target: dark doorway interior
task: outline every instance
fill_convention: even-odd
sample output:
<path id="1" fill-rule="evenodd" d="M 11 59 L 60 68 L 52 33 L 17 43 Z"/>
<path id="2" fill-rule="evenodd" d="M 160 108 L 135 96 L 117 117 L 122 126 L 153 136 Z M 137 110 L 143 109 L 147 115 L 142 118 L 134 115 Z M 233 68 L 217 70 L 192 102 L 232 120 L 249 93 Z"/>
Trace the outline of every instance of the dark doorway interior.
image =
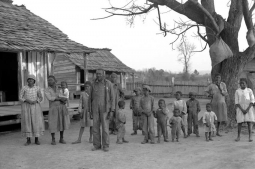
<path id="1" fill-rule="evenodd" d="M 81 84 L 84 83 L 84 70 L 82 69 L 80 69 L 80 82 Z M 82 87 L 81 85 L 81 91 L 84 91 L 85 90 L 83 85 Z"/>
<path id="2" fill-rule="evenodd" d="M 3 91 L 5 94 L 5 101 L 18 101 L 18 91 L 18 62 L 17 53 L 5 52 L 0 52 L 0 91 Z"/>

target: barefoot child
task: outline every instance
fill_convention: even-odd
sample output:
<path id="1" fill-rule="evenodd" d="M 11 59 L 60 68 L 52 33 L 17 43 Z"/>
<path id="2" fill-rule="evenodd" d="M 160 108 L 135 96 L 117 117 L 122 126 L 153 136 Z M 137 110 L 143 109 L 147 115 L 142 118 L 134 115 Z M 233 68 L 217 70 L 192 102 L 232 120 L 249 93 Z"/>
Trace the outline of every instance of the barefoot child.
<path id="1" fill-rule="evenodd" d="M 158 143 L 160 143 L 161 136 L 163 133 L 164 141 L 167 142 L 168 142 L 166 134 L 167 131 L 166 130 L 167 122 L 166 122 L 168 114 L 167 115 L 165 100 L 161 99 L 158 101 L 158 105 L 159 107 L 154 114 L 154 116 L 157 120 L 157 124 L 158 138 Z"/>
<path id="2" fill-rule="evenodd" d="M 217 119 L 217 118 L 216 114 L 212 111 L 212 107 L 211 103 L 207 103 L 206 106 L 206 111 L 203 116 L 203 120 L 205 132 L 206 141 L 212 141 L 214 140 L 210 137 L 213 135 L 211 135 L 215 127 L 214 123 L 216 123 Z"/>
<path id="3" fill-rule="evenodd" d="M 117 141 L 116 143 L 118 144 L 127 143 L 129 142 L 124 139 L 125 133 L 125 127 L 126 121 L 125 112 L 124 107 L 125 109 L 125 103 L 123 100 L 118 102 L 119 109 L 117 114 L 116 123 L 116 127 L 118 131 L 117 136 Z"/>
<path id="4" fill-rule="evenodd" d="M 171 130 L 172 140 L 173 143 L 176 138 L 177 143 L 178 141 L 179 143 L 179 138 L 181 130 L 183 125 L 183 121 L 181 117 L 180 116 L 180 110 L 176 108 L 175 108 L 173 112 L 174 115 L 170 118 L 169 122 Z"/>
<path id="5" fill-rule="evenodd" d="M 85 92 L 83 92 L 81 93 L 81 97 L 80 99 L 78 111 L 80 115 L 81 128 L 80 129 L 78 140 L 72 143 L 72 144 L 76 144 L 81 143 L 81 140 L 84 130 L 85 127 L 90 127 L 90 132 L 89 143 L 92 143 L 92 132 L 93 120 L 91 118 L 91 108 L 89 103 L 90 97 L 90 88 L 91 84 L 88 80 L 86 83 L 85 81 Z"/>
<path id="6" fill-rule="evenodd" d="M 153 115 L 154 107 L 154 97 L 149 95 L 149 94 L 151 91 L 150 87 L 148 85 L 144 85 L 143 88 L 143 92 L 144 96 L 141 98 L 140 103 L 141 110 L 142 114 L 143 122 L 143 131 L 145 135 L 144 140 L 144 141 L 140 143 L 143 144 L 148 143 L 149 137 L 151 141 L 151 144 L 155 144 L 154 139 L 154 119 Z"/>
<path id="7" fill-rule="evenodd" d="M 197 137 L 201 137 L 199 136 L 198 123 L 198 113 L 199 113 L 201 109 L 200 110 L 200 105 L 198 101 L 198 100 L 195 99 L 195 94 L 192 92 L 189 93 L 189 98 L 190 98 L 186 103 L 187 107 L 188 121 L 188 133 L 187 137 L 188 135 L 189 137 L 192 132 L 192 125 L 193 127 L 193 133 L 196 134 Z"/>
<path id="8" fill-rule="evenodd" d="M 141 89 L 142 88 L 138 87 L 133 91 L 135 92 L 135 96 L 132 97 L 130 104 L 130 109 L 134 110 L 133 111 L 133 116 L 132 114 L 133 122 L 133 128 L 134 132 L 130 135 L 137 135 L 137 130 L 142 130 L 142 121 L 141 114 L 139 110 L 140 106 L 140 101 L 142 96 L 141 95 Z"/>
<path id="9" fill-rule="evenodd" d="M 183 122 L 182 130 L 184 135 L 184 138 L 188 138 L 187 137 L 185 130 L 187 127 L 187 110 L 186 103 L 185 101 L 181 99 L 182 93 L 179 91 L 178 91 L 175 93 L 176 101 L 174 101 L 173 105 L 174 109 L 179 109 L 180 111 L 180 117 L 182 118 Z"/>
<path id="10" fill-rule="evenodd" d="M 247 122 L 248 126 L 249 139 L 249 143 L 253 141 L 252 136 L 252 132 L 251 134 L 253 124 L 255 122 L 254 115 L 254 110 L 252 106 L 254 103 L 255 102 L 253 92 L 250 88 L 247 88 L 247 79 L 243 78 L 241 78 L 239 84 L 240 84 L 240 88 L 236 90 L 235 95 L 236 113 L 236 118 L 238 125 L 238 135 L 236 140 L 234 141 L 240 141 L 240 136 L 242 125 L 242 123 Z"/>
<path id="11" fill-rule="evenodd" d="M 67 83 L 66 81 L 62 81 L 61 84 L 61 88 L 59 92 L 59 97 L 62 98 L 66 98 L 67 100 L 67 104 L 66 105 L 68 108 L 69 104 L 69 92 L 68 88 Z"/>

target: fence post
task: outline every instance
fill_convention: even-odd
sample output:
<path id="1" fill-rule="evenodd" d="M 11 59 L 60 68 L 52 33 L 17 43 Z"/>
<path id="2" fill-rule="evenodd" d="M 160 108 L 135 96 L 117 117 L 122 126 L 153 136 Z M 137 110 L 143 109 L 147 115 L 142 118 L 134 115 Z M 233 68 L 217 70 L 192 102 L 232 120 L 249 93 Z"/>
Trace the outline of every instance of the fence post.
<path id="1" fill-rule="evenodd" d="M 172 95 L 174 95 L 175 89 L 175 83 L 174 85 L 175 81 L 175 79 L 176 78 L 172 77 Z"/>

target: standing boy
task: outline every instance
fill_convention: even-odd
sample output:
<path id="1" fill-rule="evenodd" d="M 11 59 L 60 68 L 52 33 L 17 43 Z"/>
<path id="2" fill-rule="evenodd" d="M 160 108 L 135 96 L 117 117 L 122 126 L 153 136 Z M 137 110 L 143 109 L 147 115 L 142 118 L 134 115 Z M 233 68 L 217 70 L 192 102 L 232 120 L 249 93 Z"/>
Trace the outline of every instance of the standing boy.
<path id="1" fill-rule="evenodd" d="M 163 133 L 164 141 L 167 142 L 168 142 L 166 132 L 167 134 L 167 120 L 168 114 L 166 110 L 166 107 L 165 100 L 161 99 L 158 101 L 158 105 L 159 107 L 154 114 L 154 117 L 157 118 L 157 123 L 158 139 L 158 143 L 160 143 L 161 136 Z"/>
<path id="2" fill-rule="evenodd" d="M 125 106 L 125 102 L 122 100 L 123 101 L 119 101 L 118 104 L 119 107 L 116 118 L 116 127 L 118 131 L 117 136 L 117 141 L 116 143 L 118 144 L 127 143 L 129 142 L 124 139 L 125 133 L 125 126 L 126 122 L 125 109 L 124 111 Z"/>
<path id="3" fill-rule="evenodd" d="M 189 98 L 190 98 L 186 103 L 187 107 L 188 121 L 188 133 L 187 137 L 188 135 L 189 137 L 192 132 L 192 123 L 193 125 L 193 133 L 196 134 L 197 137 L 201 137 L 199 136 L 198 123 L 198 113 L 199 113 L 201 109 L 200 110 L 200 105 L 198 101 L 198 100 L 195 99 L 195 94 L 192 92 L 189 93 Z"/>
<path id="4" fill-rule="evenodd" d="M 142 115 L 143 121 L 143 131 L 145 135 L 144 140 L 145 141 L 141 142 L 143 144 L 148 143 L 148 139 L 150 138 L 151 142 L 151 144 L 155 144 L 154 139 L 154 118 L 152 114 L 153 114 L 154 110 L 154 97 L 149 95 L 149 94 L 151 91 L 150 87 L 148 85 L 144 85 L 143 88 L 143 92 L 144 96 L 141 99 L 140 103 Z"/>
<path id="5" fill-rule="evenodd" d="M 133 111 L 133 116 L 132 114 L 133 122 L 133 130 L 134 132 L 130 134 L 132 135 L 137 135 L 137 130 L 142 130 L 142 123 L 143 123 L 140 110 L 139 107 L 140 109 L 140 101 L 142 97 L 141 94 L 141 89 L 142 88 L 138 87 L 134 90 L 135 96 L 132 97 L 130 104 L 130 109 L 134 110 Z"/>

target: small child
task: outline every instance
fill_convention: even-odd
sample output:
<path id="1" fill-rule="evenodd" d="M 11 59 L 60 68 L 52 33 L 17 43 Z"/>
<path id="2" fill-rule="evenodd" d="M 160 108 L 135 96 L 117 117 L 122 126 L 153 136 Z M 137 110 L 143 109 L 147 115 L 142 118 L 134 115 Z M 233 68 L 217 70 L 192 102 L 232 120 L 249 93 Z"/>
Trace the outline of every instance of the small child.
<path id="1" fill-rule="evenodd" d="M 214 129 L 215 127 L 214 123 L 217 121 L 217 117 L 215 113 L 212 111 L 212 107 L 211 103 L 207 103 L 206 106 L 206 111 L 203 116 L 203 122 L 205 126 L 204 125 L 205 133 L 206 141 L 212 141 L 214 140 L 210 137 L 212 136 L 211 133 Z"/>
<path id="2" fill-rule="evenodd" d="M 192 124 L 193 126 L 193 133 L 196 134 L 197 137 L 201 137 L 199 136 L 198 123 L 198 113 L 201 111 L 199 102 L 195 98 L 195 94 L 192 92 L 189 93 L 189 98 L 190 98 L 186 103 L 187 107 L 188 121 L 188 136 L 187 134 L 188 138 L 192 132 Z"/>
<path id="3" fill-rule="evenodd" d="M 125 102 L 122 100 L 118 102 L 119 109 L 117 114 L 116 123 L 116 127 L 118 131 L 117 136 L 117 141 L 116 143 L 118 144 L 127 143 L 129 142 L 124 139 L 125 131 L 125 127 L 126 121 L 125 112 L 124 107 L 125 109 Z"/>
<path id="4" fill-rule="evenodd" d="M 141 117 L 141 113 L 139 109 L 140 107 L 140 101 L 142 97 L 141 94 L 141 89 L 142 88 L 138 87 L 134 90 L 135 96 L 133 97 L 132 98 L 130 102 L 130 109 L 134 110 L 133 111 L 133 116 L 132 114 L 133 122 L 133 130 L 134 132 L 130 134 L 132 135 L 137 135 L 137 130 L 142 130 L 142 123 L 143 121 Z"/>
<path id="5" fill-rule="evenodd" d="M 179 138 L 181 130 L 183 126 L 183 121 L 181 117 L 180 116 L 180 110 L 176 108 L 175 108 L 173 112 L 175 114 L 170 118 L 169 122 L 171 130 L 172 140 L 173 143 L 176 137 L 176 141 L 179 142 Z"/>
<path id="6" fill-rule="evenodd" d="M 161 99 L 158 101 L 158 105 L 159 107 L 154 114 L 154 117 L 157 118 L 157 123 L 158 139 L 158 143 L 160 143 L 161 136 L 163 133 L 164 141 L 167 142 L 168 142 L 166 132 L 167 132 L 166 130 L 167 122 L 166 122 L 168 114 L 167 115 L 165 100 Z"/>
<path id="7" fill-rule="evenodd" d="M 153 144 L 155 144 L 154 137 L 155 134 L 154 129 L 154 121 L 153 112 L 155 111 L 154 108 L 154 97 L 149 95 L 149 94 L 151 91 L 150 87 L 148 85 L 144 85 L 143 88 L 143 92 L 144 96 L 141 98 L 140 103 L 140 108 L 142 113 L 143 123 L 143 128 L 144 136 L 145 134 L 144 141 L 140 143 L 143 144 L 144 144 L 148 143 L 149 138 L 152 141 L 149 143 Z"/>
<path id="8" fill-rule="evenodd" d="M 89 143 L 93 143 L 92 137 L 93 139 L 92 133 L 93 119 L 90 117 L 92 117 L 91 113 L 90 96 L 91 93 L 90 92 L 91 82 L 87 81 L 85 83 L 85 91 L 81 93 L 81 97 L 80 98 L 78 111 L 80 115 L 80 123 L 81 127 L 79 133 L 78 140 L 74 142 L 72 142 L 72 144 L 76 144 L 81 143 L 81 139 L 84 131 L 86 126 L 90 128 L 90 132 Z"/>
<path id="9" fill-rule="evenodd" d="M 68 108 L 69 104 L 69 99 L 68 101 L 69 97 L 69 93 L 68 86 L 66 81 L 62 81 L 61 84 L 61 88 L 59 92 L 59 97 L 62 98 L 66 98 L 67 100 L 67 104 L 66 104 Z"/>
<path id="10" fill-rule="evenodd" d="M 185 131 L 186 129 L 184 128 L 187 128 L 187 108 L 186 103 L 185 101 L 181 99 L 182 93 L 179 91 L 178 91 L 175 93 L 176 101 L 174 101 L 173 106 L 173 110 L 175 109 L 179 109 L 180 111 L 180 117 L 182 118 L 183 122 L 182 130 L 184 135 L 184 138 L 187 138 L 187 135 Z"/>

